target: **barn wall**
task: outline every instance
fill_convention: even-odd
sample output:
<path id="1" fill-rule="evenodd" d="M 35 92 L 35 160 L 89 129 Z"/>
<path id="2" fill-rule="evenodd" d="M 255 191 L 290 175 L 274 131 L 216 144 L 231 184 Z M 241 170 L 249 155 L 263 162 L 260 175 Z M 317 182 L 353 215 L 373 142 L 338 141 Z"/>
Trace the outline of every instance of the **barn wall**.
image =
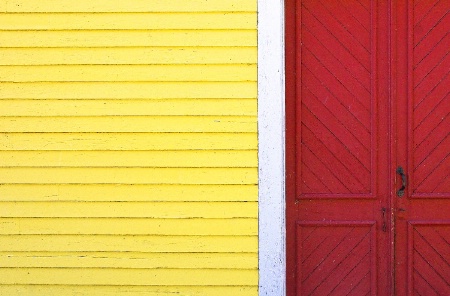
<path id="1" fill-rule="evenodd" d="M 118 295 L 122 294 L 169 295 L 257 295 L 258 275 L 257 240 L 257 184 L 256 59 L 256 0 L 183 0 L 161 1 L 134 0 L 124 1 L 94 0 L 0 0 L 0 295 Z"/>

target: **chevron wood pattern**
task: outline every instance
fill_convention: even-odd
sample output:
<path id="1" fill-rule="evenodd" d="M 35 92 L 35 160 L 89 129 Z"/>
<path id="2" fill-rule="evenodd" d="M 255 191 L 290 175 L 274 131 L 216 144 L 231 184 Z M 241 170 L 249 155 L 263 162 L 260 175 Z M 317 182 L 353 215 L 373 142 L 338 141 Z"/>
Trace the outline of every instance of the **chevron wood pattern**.
<path id="1" fill-rule="evenodd" d="M 413 238 L 413 263 L 411 267 L 413 276 L 413 283 L 412 288 L 415 295 L 450 295 L 450 225 L 415 225 L 413 228 L 412 240 Z"/>
<path id="2" fill-rule="evenodd" d="M 450 183 L 448 179 L 450 171 L 450 139 L 449 135 L 450 127 L 450 95 L 449 91 L 450 79 L 450 56 L 449 52 L 450 44 L 450 1 L 415 1 L 413 10 L 412 43 L 412 57 L 411 66 L 412 94 L 413 123 L 411 132 L 413 140 L 413 185 L 414 193 L 444 194 L 450 198 Z"/>
<path id="3" fill-rule="evenodd" d="M 371 192 L 372 148 L 372 102 L 373 98 L 372 83 L 372 68 L 371 19 L 370 1 L 364 0 L 359 1 L 303 0 L 301 4 L 301 87 L 300 91 L 301 101 L 301 192 L 307 194 L 358 194 Z"/>
<path id="4" fill-rule="evenodd" d="M 372 295 L 374 291 L 372 284 L 372 277 L 375 269 L 371 269 L 374 258 L 374 252 L 372 244 L 372 229 L 370 225 L 348 225 L 344 224 L 338 225 L 315 224 L 307 225 L 300 225 L 298 229 L 298 261 L 300 265 L 298 279 L 298 295 Z"/>

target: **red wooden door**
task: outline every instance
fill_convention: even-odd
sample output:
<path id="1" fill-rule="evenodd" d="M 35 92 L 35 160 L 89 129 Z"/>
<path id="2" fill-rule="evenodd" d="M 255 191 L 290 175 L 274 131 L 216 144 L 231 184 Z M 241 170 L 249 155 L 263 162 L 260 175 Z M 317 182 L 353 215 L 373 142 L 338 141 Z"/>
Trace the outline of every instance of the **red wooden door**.
<path id="1" fill-rule="evenodd" d="M 449 74 L 450 22 L 449 18 L 450 0 L 384 1 L 356 0 L 293 0 L 286 2 L 286 44 L 287 188 L 287 295 L 450 295 L 450 182 L 447 178 L 450 169 L 449 144 Z M 398 191 L 402 186 L 402 176 L 395 171 L 401 166 L 406 185 L 400 197 Z"/>
<path id="2" fill-rule="evenodd" d="M 450 181 L 448 177 L 450 170 L 450 119 L 449 115 L 450 107 L 450 54 L 450 0 L 430 1 L 417 0 L 407 1 L 397 1 L 394 21 L 397 28 L 394 46 L 397 50 L 394 60 L 395 65 L 393 76 L 397 92 L 395 96 L 397 101 L 393 107 L 395 114 L 394 125 L 396 137 L 392 141 L 397 140 L 394 151 L 397 165 L 403 165 L 407 173 L 408 181 L 404 197 L 395 197 L 395 249 L 396 289 L 397 295 L 450 295 Z"/>

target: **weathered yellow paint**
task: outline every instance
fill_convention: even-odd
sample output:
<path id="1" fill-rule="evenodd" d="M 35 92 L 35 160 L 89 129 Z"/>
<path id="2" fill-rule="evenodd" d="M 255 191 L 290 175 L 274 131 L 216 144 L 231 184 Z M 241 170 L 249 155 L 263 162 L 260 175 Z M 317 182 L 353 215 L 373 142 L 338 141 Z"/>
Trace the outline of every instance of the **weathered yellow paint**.
<path id="1" fill-rule="evenodd" d="M 88 82 L 92 81 L 105 82 L 113 81 L 132 82 L 161 81 L 166 81 L 170 82 L 179 81 L 226 81 L 230 82 L 235 81 L 256 81 L 257 72 L 255 64 L 232 64 L 230 65 L 81 65 L 75 65 L 71 66 L 67 65 L 45 66 L 0 66 L 0 80 L 8 82 L 37 82 L 41 81 L 50 82 L 60 81 L 61 82 Z"/>
<path id="2" fill-rule="evenodd" d="M 109 0 L 0 0 L 0 267 L 0 295 L 224 295 L 244 296 L 257 295 L 258 274 L 257 131 L 257 71 L 256 0 L 131 0 L 127 1 Z"/>
<path id="3" fill-rule="evenodd" d="M 192 205 L 193 209 L 196 209 L 197 202 L 203 201 L 210 202 L 231 202 L 235 201 L 244 202 L 257 202 L 257 186 L 253 185 L 184 185 L 180 184 L 160 185 L 139 185 L 135 184 L 131 185 L 121 184 L 54 184 L 50 185 L 46 184 L 0 184 L 0 195 L 3 201 L 34 201 L 57 202 L 55 201 L 70 202 L 79 202 L 83 201 L 94 202 L 133 202 L 137 201 L 160 202 L 164 201 L 171 202 L 186 202 Z"/>
<path id="4" fill-rule="evenodd" d="M 0 286 L 0 294 L 5 295 L 30 295 L 37 296 L 60 295 L 74 296 L 85 295 L 102 295 L 115 296 L 119 295 L 134 296 L 139 294 L 144 295 L 156 296 L 177 294 L 181 295 L 198 296 L 227 296 L 231 295 L 236 296 L 258 295 L 258 288 L 254 286 L 237 286 L 233 287 L 229 286 L 113 286 L 115 287 L 107 286 L 65 285 L 8 285 Z"/>
<path id="5" fill-rule="evenodd" d="M 201 132 L 205 133 L 210 132 L 227 132 L 234 133 L 241 132 L 245 133 L 252 132 L 256 129 L 256 118 L 253 116 L 246 117 L 240 116 L 137 116 L 113 116 L 91 117 L 81 117 L 10 117 L 0 118 L 0 129 L 4 132 L 73 132 L 77 133 L 82 132 L 133 132 L 137 133 L 142 132 L 159 132 L 164 133 L 173 132 L 187 132 L 192 133 Z"/>
<path id="6" fill-rule="evenodd" d="M 0 31 L 0 46 L 3 47 L 123 47 L 131 45 L 138 47 L 173 46 L 216 46 L 222 44 L 226 44 L 226 46 L 256 46 L 256 30 L 152 30 L 88 30 L 84 32 L 77 30 L 72 30 L 68 31 Z"/>
<path id="7" fill-rule="evenodd" d="M 78 234 L 83 235 L 165 235 L 169 236 L 192 235 L 202 236 L 243 235 L 257 235 L 257 223 L 256 219 L 244 219 L 240 218 L 228 219 L 155 219 L 133 218 L 92 218 L 88 219 L 84 218 L 23 218 L 19 219 L 7 218 L 0 218 L 0 235 L 23 235 L 27 234 L 36 235 L 42 234 L 47 235 L 74 235 Z"/>
<path id="8" fill-rule="evenodd" d="M 14 83 L 12 82 L 4 82 L 0 84 L 0 99 L 28 99 L 32 98 L 37 99 L 125 99 L 129 98 L 146 99 L 179 98 L 252 98 L 256 99 L 257 93 L 256 83 L 252 82 L 59 82 Z"/>
<path id="9" fill-rule="evenodd" d="M 0 167 L 162 167 L 160 168 L 169 167 L 173 168 L 180 167 L 230 167 L 253 168 L 257 166 L 257 150 L 213 150 L 209 151 L 205 150 L 195 150 L 193 151 L 0 151 Z"/>
<path id="10" fill-rule="evenodd" d="M 98 150 L 102 151 L 107 150 L 195 150 L 243 150 L 256 149 L 257 145 L 257 137 L 256 133 L 32 133 L 28 134 L 18 133 L 0 133 L 0 150 L 66 150 L 70 151 L 81 150 Z"/>
<path id="11" fill-rule="evenodd" d="M 2 9 L 6 12 L 198 12 L 221 11 L 229 11 L 233 12 L 240 11 L 256 12 L 256 1 L 252 0 L 229 0 L 225 1 L 221 0 L 171 0 L 170 2 L 163 0 L 153 0 L 150 4 L 148 0 L 130 0 L 126 1 L 114 0 L 98 0 L 94 1 L 90 0 L 79 0 L 75 2 L 71 0 L 42 0 L 38 1 L 24 0 L 9 0 L 4 3 Z M 253 25 L 256 27 L 256 23 Z"/>
<path id="12" fill-rule="evenodd" d="M 112 252 L 138 252 L 161 253 L 189 253 L 196 252 L 203 253 L 220 252 L 237 253 L 241 252 L 248 253 L 257 251 L 257 236 L 175 236 L 125 235 L 4 235 L 0 237 L 0 252 L 34 252 L 38 251 L 53 252 L 99 252 L 103 251 Z M 251 285 L 254 283 L 247 283 Z"/>
<path id="13" fill-rule="evenodd" d="M 216 12 L 192 14 L 193 13 L 158 13 L 65 13 L 37 13 L 33 14 L 25 13 L 4 14 L 0 13 L 0 30 L 99 30 L 103 29 L 110 30 L 148 30 L 163 29 L 163 30 L 174 29 L 254 29 L 256 21 L 256 12 Z"/>
<path id="14" fill-rule="evenodd" d="M 95 48 L 0 48 L 0 65 L 91 65 L 122 65 L 126 64 L 141 65 L 158 64 L 156 65 L 177 64 L 245 64 L 257 62 L 257 51 L 256 47 L 224 47 L 131 47 L 103 48 L 99 47 Z"/>
<path id="15" fill-rule="evenodd" d="M 0 183 L 49 184 L 87 184 L 91 183 L 96 184 L 257 184 L 257 168 L 98 168 L 86 167 L 84 168 L 0 168 Z"/>
<path id="16" fill-rule="evenodd" d="M 128 99 L 122 100 L 104 100 L 100 99 L 92 100 L 72 100 L 68 99 L 62 100 L 0 100 L 0 116 L 118 116 L 122 115 L 127 116 L 159 115 L 186 116 L 198 115 L 203 116 L 220 115 L 224 116 L 228 115 L 241 116 L 256 116 L 256 100 L 252 99 L 183 99 L 141 100 Z"/>
<path id="17" fill-rule="evenodd" d="M 56 284 L 71 285 L 75 284 L 94 285 L 182 285 L 190 286 L 201 285 L 213 285 L 230 286 L 245 285 L 257 280 L 257 274 L 252 270 L 240 269 L 231 271 L 224 269 L 122 269 L 116 268 L 112 269 L 96 268 L 98 269 L 74 268 L 67 269 L 45 268 L 2 268 L 0 271 L 0 284 Z"/>
<path id="18" fill-rule="evenodd" d="M 23 217 L 28 218 L 59 218 L 63 217 L 68 218 L 131 218 L 178 219 L 194 219 L 201 218 L 212 219 L 257 218 L 257 214 L 258 210 L 256 202 L 164 202 L 98 202 L 72 202 L 68 201 L 60 202 L 55 201 L 47 202 L 46 201 L 34 202 L 29 201 L 23 202 L 5 202 L 1 202 L 0 215 L 1 218 Z"/>
<path id="19" fill-rule="evenodd" d="M 209 268 L 238 269 L 253 269 L 257 268 L 258 261 L 256 253 L 163 253 L 103 252 L 82 252 L 78 253 L 62 252 L 53 253 L 49 252 L 0 252 L 0 264 L 2 267 L 17 268 L 41 267 L 72 268 L 160 268 L 192 269 L 193 267 L 205 269 Z"/>

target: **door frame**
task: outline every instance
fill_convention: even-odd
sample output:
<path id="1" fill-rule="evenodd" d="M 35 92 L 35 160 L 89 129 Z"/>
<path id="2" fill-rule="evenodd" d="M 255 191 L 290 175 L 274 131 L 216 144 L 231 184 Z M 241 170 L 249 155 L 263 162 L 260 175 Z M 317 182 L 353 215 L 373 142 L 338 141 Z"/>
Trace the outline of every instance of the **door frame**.
<path id="1" fill-rule="evenodd" d="M 285 6 L 284 0 L 258 0 L 258 135 L 258 168 L 259 172 L 258 183 L 259 194 L 258 198 L 259 226 L 258 242 L 259 278 L 259 295 L 286 295 L 286 249 L 285 196 L 285 65 L 285 27 Z"/>

